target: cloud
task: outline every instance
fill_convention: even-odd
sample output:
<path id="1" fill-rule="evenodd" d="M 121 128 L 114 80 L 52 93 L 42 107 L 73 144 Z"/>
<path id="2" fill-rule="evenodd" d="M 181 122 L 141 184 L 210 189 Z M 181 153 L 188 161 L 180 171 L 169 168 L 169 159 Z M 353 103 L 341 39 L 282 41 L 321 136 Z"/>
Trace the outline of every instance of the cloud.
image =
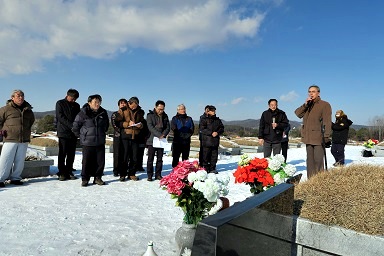
<path id="1" fill-rule="evenodd" d="M 247 100 L 246 99 L 242 97 L 238 97 L 240 98 L 236 98 L 231 101 L 232 106 L 233 105 L 236 105 L 242 102 L 243 101 Z"/>
<path id="2" fill-rule="evenodd" d="M 280 100 L 286 102 L 292 102 L 297 99 L 299 95 L 294 91 L 291 91 L 287 93 L 288 94 L 282 95 L 280 96 Z"/>
<path id="3" fill-rule="evenodd" d="M 246 40 L 255 38 L 266 15 L 238 4 L 230 6 L 230 1 L 222 0 L 189 0 L 184 1 L 162 0 L 96 0 L 92 1 L 80 0 L 65 0 L 61 1 L 43 0 L 25 1 L 21 0 L 1 1 L 0 14 L 0 75 L 13 74 L 24 74 L 43 70 L 43 63 L 58 57 L 72 58 L 82 56 L 98 59 L 112 58 L 121 53 L 139 48 L 143 48 L 165 53 L 170 53 L 188 50 L 208 49 L 227 44 L 231 39 Z"/>

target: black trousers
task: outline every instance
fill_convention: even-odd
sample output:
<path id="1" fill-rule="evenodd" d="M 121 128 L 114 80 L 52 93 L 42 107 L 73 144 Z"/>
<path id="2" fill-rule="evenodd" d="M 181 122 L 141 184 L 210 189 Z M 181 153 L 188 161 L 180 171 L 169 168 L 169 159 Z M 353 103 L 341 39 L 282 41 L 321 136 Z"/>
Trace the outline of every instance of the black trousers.
<path id="1" fill-rule="evenodd" d="M 139 146 L 139 144 L 136 140 L 132 139 L 122 139 L 122 141 L 124 149 L 124 159 L 122 167 L 123 167 L 120 172 L 120 176 L 127 176 L 127 172 L 129 176 L 133 176 L 135 175 L 137 170 L 138 170 L 137 163 L 137 158 Z"/>
<path id="2" fill-rule="evenodd" d="M 82 163 L 82 170 L 81 175 L 83 180 L 89 181 L 90 177 L 92 177 L 92 176 L 101 178 L 103 175 L 103 173 L 105 165 L 105 144 L 98 146 L 83 146 L 82 152 L 83 156 Z"/>
<path id="3" fill-rule="evenodd" d="M 121 137 L 115 137 L 114 135 L 113 140 L 113 174 L 115 175 L 119 175 L 120 173 L 120 169 L 121 169 L 123 165 L 124 155 L 124 147 L 122 142 Z"/>
<path id="4" fill-rule="evenodd" d="M 172 163 L 172 167 L 176 167 L 177 166 L 179 161 L 180 155 L 182 156 L 182 161 L 187 160 L 188 160 L 190 151 L 190 144 L 174 143 L 172 145 L 172 156 L 173 158 Z"/>
<path id="5" fill-rule="evenodd" d="M 203 145 L 202 149 L 203 155 L 203 166 L 206 170 L 208 173 L 212 171 L 216 170 L 216 166 L 218 158 L 218 147 L 204 147 Z"/>
<path id="6" fill-rule="evenodd" d="M 340 144 L 332 143 L 331 149 L 331 153 L 333 156 L 335 160 L 335 162 L 344 165 L 345 163 L 345 146 L 344 144 Z"/>
<path id="7" fill-rule="evenodd" d="M 288 145 L 288 141 L 283 141 L 285 142 L 281 142 L 281 150 L 283 157 L 284 155 L 285 161 L 285 162 L 287 161 L 287 157 Z"/>
<path id="8" fill-rule="evenodd" d="M 143 170 L 143 161 L 145 149 L 145 144 L 141 144 L 140 142 L 138 149 L 137 160 L 137 166 L 138 170 Z"/>
<path id="9" fill-rule="evenodd" d="M 76 148 L 77 138 L 59 138 L 59 143 L 58 164 L 58 169 L 59 171 L 57 175 L 63 175 L 68 176 L 72 173 L 75 156 Z"/>
<path id="10" fill-rule="evenodd" d="M 156 162 L 155 177 L 157 177 L 161 176 L 161 174 L 163 166 L 163 159 L 164 149 L 162 148 L 155 148 L 151 145 L 148 145 L 148 153 L 147 168 L 147 172 L 148 178 L 152 178 L 153 176 L 154 171 L 153 170 L 153 166 L 155 154 L 156 154 Z"/>

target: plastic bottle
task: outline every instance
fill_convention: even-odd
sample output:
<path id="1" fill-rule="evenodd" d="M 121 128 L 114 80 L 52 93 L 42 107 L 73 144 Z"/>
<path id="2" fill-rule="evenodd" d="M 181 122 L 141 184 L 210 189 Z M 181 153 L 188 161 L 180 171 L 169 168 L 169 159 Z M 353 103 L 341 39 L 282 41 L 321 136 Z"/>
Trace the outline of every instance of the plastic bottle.
<path id="1" fill-rule="evenodd" d="M 153 241 L 149 241 L 148 244 L 146 252 L 141 256 L 158 256 L 155 252 L 153 248 Z"/>

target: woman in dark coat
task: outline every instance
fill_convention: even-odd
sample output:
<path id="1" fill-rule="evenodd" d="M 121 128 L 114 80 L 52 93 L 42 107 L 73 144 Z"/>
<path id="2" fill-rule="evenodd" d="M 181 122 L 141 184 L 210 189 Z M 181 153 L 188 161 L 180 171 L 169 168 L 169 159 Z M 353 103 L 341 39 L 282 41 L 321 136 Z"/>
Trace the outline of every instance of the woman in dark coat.
<path id="1" fill-rule="evenodd" d="M 88 97 L 88 103 L 84 105 L 78 115 L 77 115 L 73 124 L 72 130 L 75 135 L 80 138 L 80 143 L 82 146 L 83 159 L 82 160 L 82 181 L 81 186 L 87 186 L 91 176 L 95 176 L 94 183 L 101 185 L 105 184 L 102 179 L 105 163 L 105 149 L 106 135 L 109 125 L 109 119 L 106 110 L 101 107 L 102 99 L 100 95 L 96 94 Z"/>
<path id="2" fill-rule="evenodd" d="M 337 166 L 341 166 L 345 164 L 345 145 L 347 144 L 349 129 L 353 122 L 352 121 L 348 119 L 347 115 L 341 110 L 337 110 L 335 115 L 336 119 L 335 123 L 332 123 L 332 141 L 331 152 L 335 159 L 335 163 L 332 165 Z"/>

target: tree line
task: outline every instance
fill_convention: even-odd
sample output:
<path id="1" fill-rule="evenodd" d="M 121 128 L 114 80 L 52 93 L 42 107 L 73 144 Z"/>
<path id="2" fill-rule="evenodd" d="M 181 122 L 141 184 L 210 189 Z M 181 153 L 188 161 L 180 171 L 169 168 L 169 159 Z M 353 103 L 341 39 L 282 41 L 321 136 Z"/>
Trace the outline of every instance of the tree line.
<path id="1" fill-rule="evenodd" d="M 348 139 L 356 141 L 365 141 L 369 139 L 376 139 L 381 141 L 383 137 L 383 129 L 381 125 L 363 127 L 357 130 L 351 127 L 349 131 Z M 225 125 L 225 131 L 224 136 L 229 137 L 258 137 L 258 129 L 256 128 L 244 127 L 236 125 Z M 37 119 L 35 123 L 32 128 L 36 133 L 42 133 L 50 131 L 56 131 L 55 122 L 55 117 L 52 115 L 45 115 L 43 118 Z M 300 127 L 293 127 L 290 132 L 290 137 L 300 137 Z M 198 125 L 195 125 L 194 135 L 198 135 Z M 112 134 L 114 129 L 110 126 L 107 134 Z"/>

